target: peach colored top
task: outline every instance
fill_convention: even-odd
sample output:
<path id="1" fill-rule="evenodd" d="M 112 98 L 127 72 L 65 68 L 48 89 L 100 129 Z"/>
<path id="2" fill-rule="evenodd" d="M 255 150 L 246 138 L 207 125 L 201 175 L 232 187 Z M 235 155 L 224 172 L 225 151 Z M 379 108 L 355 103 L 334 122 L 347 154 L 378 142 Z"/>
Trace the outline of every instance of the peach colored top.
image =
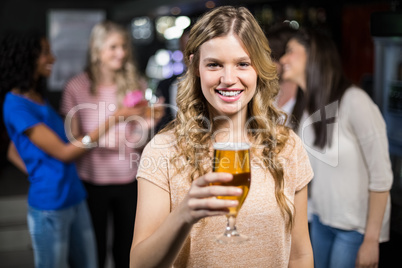
<path id="1" fill-rule="evenodd" d="M 291 245 L 291 234 L 285 229 L 285 221 L 277 204 L 274 193 L 274 179 L 268 170 L 262 167 L 258 157 L 251 155 L 251 184 L 250 191 L 237 218 L 237 228 L 240 233 L 250 237 L 249 241 L 235 245 L 223 245 L 216 242 L 214 237 L 224 232 L 226 224 L 226 216 L 213 217 L 202 220 L 195 224 L 185 242 L 183 247 L 176 260 L 173 267 L 271 267 L 275 268 L 288 267 Z M 143 178 L 160 187 L 170 193 L 170 199 L 171 211 L 175 209 L 185 196 L 191 185 L 188 174 L 188 168 L 180 174 L 176 174 L 176 170 L 169 160 L 177 151 L 173 135 L 169 133 L 164 133 L 156 136 L 145 148 L 140 162 L 137 178 Z M 298 136 L 291 131 L 290 138 L 279 156 L 284 166 L 285 180 L 285 193 L 290 202 L 294 201 L 295 193 L 305 187 L 312 178 L 313 174 L 306 152 Z"/>

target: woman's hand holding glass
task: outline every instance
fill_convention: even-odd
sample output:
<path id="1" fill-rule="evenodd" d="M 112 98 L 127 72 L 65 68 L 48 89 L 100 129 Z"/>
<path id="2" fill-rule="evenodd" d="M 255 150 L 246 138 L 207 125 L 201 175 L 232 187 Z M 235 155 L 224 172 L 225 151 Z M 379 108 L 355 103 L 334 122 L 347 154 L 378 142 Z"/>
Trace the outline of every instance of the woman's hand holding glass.
<path id="1" fill-rule="evenodd" d="M 212 172 L 204 175 L 193 181 L 190 189 L 185 199 L 181 204 L 180 208 L 186 222 L 190 224 L 194 224 L 201 219 L 206 217 L 215 216 L 227 215 L 232 207 L 238 206 L 239 202 L 235 200 L 212 198 L 210 197 L 227 196 L 239 196 L 242 194 L 242 190 L 237 187 L 231 186 L 211 185 L 214 184 L 221 184 L 230 182 L 233 178 L 233 175 L 228 173 L 220 173 Z"/>

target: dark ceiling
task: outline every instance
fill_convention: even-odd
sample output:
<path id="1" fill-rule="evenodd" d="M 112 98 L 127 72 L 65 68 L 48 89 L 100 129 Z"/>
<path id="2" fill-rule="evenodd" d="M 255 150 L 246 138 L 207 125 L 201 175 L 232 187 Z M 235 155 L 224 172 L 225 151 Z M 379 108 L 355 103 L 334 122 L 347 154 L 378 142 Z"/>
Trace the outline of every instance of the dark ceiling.
<path id="1" fill-rule="evenodd" d="M 108 15 L 111 19 L 124 21 L 132 18 L 136 16 L 142 16 L 146 15 L 150 16 L 165 15 L 170 12 L 171 8 L 175 7 L 179 7 L 183 15 L 189 15 L 205 11 L 205 3 L 209 0 L 96 0 L 8 0 L 0 0 L 0 14 L 6 12 L 8 13 L 7 9 L 11 11 L 16 8 L 23 9 L 31 11 L 36 9 L 45 8 L 96 8 L 107 9 Z M 389 2 L 398 5 L 402 1 L 388 0 L 368 0 L 364 1 L 360 0 L 276 0 L 213 0 L 218 5 L 223 5 L 227 4 L 234 5 L 273 4 L 279 4 L 284 5 L 288 4 L 303 5 L 338 5 L 358 3 Z"/>

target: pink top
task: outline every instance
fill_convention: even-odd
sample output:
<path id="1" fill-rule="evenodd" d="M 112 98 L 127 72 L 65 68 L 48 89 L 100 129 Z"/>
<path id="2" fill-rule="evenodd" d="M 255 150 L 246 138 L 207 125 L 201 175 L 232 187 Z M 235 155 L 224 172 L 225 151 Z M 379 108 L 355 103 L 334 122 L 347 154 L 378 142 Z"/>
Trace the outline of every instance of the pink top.
<path id="1" fill-rule="evenodd" d="M 181 250 L 175 262 L 173 267 L 270 267 L 275 268 L 288 267 L 291 245 L 291 234 L 285 229 L 285 221 L 281 213 L 274 194 L 274 180 L 270 172 L 260 165 L 259 157 L 253 155 L 251 159 L 251 184 L 250 191 L 237 217 L 237 228 L 240 233 L 250 237 L 249 241 L 233 245 L 218 244 L 215 240 L 216 236 L 222 234 L 226 226 L 226 216 L 212 217 L 200 221 L 194 225 Z M 174 135 L 167 133 L 159 134 L 144 148 L 137 177 L 151 182 L 169 193 L 172 212 L 185 197 L 191 185 L 189 178 L 188 170 L 177 175 L 173 164 L 168 161 L 176 152 Z M 312 178 L 313 174 L 307 154 L 298 136 L 292 130 L 290 137 L 285 147 L 279 155 L 281 162 L 284 166 L 285 184 L 285 194 L 290 202 L 294 202 L 295 193 L 305 187 Z"/>
<path id="2" fill-rule="evenodd" d="M 139 148 L 143 147 L 146 141 L 146 134 L 142 135 L 140 124 L 138 122 L 143 123 L 143 120 L 139 118 L 133 118 L 132 122 L 122 122 L 111 128 L 107 134 L 100 139 L 97 147 L 92 149 L 77 160 L 77 169 L 82 180 L 100 185 L 115 184 L 124 184 L 134 181 L 137 170 L 140 157 L 140 152 Z M 66 121 L 70 115 L 76 116 L 78 120 L 81 135 L 85 135 L 98 127 L 100 123 L 104 123 L 107 117 L 113 114 L 117 107 L 116 94 L 117 86 L 99 87 L 96 96 L 90 94 L 90 81 L 86 73 L 82 73 L 72 78 L 67 84 L 63 93 L 61 108 L 61 113 L 66 116 Z M 68 125 L 65 130 L 68 131 Z"/>

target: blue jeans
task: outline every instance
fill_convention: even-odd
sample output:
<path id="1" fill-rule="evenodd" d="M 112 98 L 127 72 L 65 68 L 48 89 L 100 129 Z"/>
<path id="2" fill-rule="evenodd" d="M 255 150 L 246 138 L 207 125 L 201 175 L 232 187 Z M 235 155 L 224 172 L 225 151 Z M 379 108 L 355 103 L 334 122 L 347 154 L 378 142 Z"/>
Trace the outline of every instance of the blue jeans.
<path id="1" fill-rule="evenodd" d="M 45 211 L 47 210 L 40 210 L 30 207 L 28 209 L 28 225 L 31 237 L 34 253 L 35 267 L 40 268 L 65 268 L 70 267 L 97 268 L 96 244 L 91 221 L 86 201 L 65 209 Z"/>
<path id="2" fill-rule="evenodd" d="M 313 219 L 311 225 L 311 237 L 314 256 L 315 268 L 354 268 L 357 254 L 360 247 L 363 241 L 364 235 L 356 231 L 347 231 L 330 227 L 321 223 L 317 215 L 313 215 Z"/>

